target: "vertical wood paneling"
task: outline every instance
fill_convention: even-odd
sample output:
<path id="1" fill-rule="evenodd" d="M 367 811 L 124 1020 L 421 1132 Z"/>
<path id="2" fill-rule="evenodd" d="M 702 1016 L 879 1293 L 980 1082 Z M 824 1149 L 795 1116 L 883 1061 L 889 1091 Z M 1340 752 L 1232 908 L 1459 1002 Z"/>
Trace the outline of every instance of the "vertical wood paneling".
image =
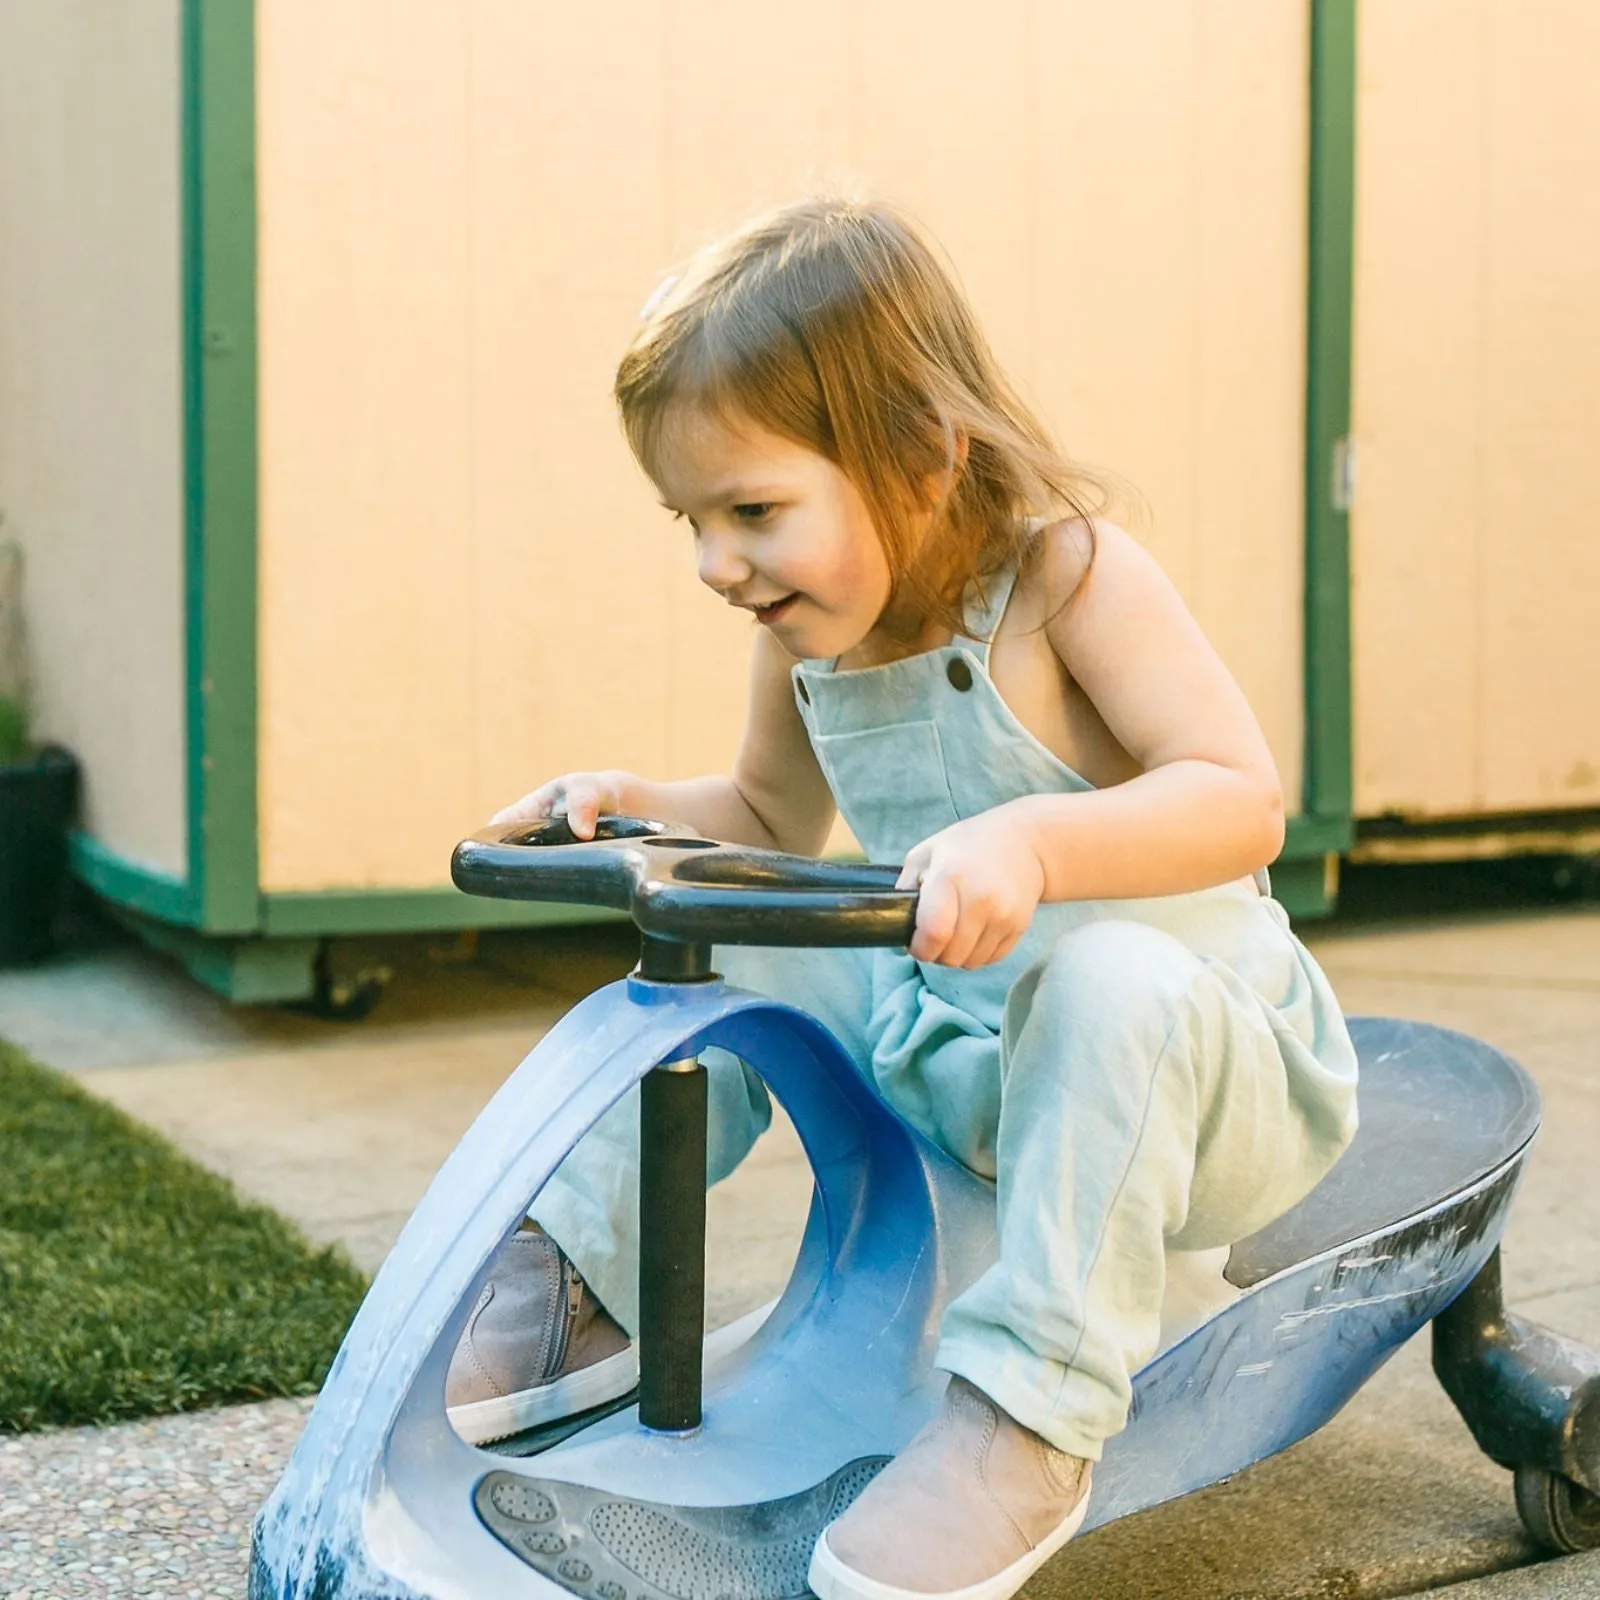
<path id="1" fill-rule="evenodd" d="M 38 733 L 72 746 L 85 767 L 83 824 L 99 843 L 129 861 L 184 880 L 187 874 L 180 140 L 180 17 L 175 0 L 122 8 L 80 0 L 53 0 L 50 5 L 0 4 L 0 537 L 19 539 L 26 553 L 25 596 Z"/>
<path id="2" fill-rule="evenodd" d="M 1194 432 L 1191 489 L 1193 563 L 1186 596 L 1202 626 L 1249 694 L 1284 775 L 1286 806 L 1299 810 L 1304 736 L 1303 609 L 1300 603 L 1305 571 L 1302 461 L 1305 385 L 1307 90 L 1295 64 L 1307 61 L 1308 13 L 1275 0 L 1250 0 L 1225 7 L 1200 4 L 1195 23 L 1195 71 L 1202 87 L 1195 109 L 1195 365 L 1191 402 Z"/>
<path id="3" fill-rule="evenodd" d="M 305 0 L 271 0 L 258 9 L 261 686 L 260 707 L 261 882 L 267 891 L 330 882 L 357 886 L 437 882 L 445 865 L 434 844 L 474 814 L 469 724 L 474 608 L 469 452 L 468 34 L 464 11 L 411 0 L 383 7 L 382 25 L 368 6 L 324 7 Z"/>
<path id="4" fill-rule="evenodd" d="M 1307 25 L 1302 10 L 1261 1 L 1222 9 L 1186 0 L 1143 0 L 1115 9 L 1088 3 L 1040 7 L 1035 65 L 1039 116 L 1037 348 L 1044 359 L 1035 385 L 1070 450 L 1121 479 L 1130 525 L 1161 560 L 1250 697 L 1277 756 L 1290 810 L 1298 807 L 1303 736 L 1301 430 L 1303 420 Z"/>
<path id="5" fill-rule="evenodd" d="M 953 260 L 1004 363 L 1080 458 L 1118 471 L 1149 500 L 1141 532 L 1189 595 L 1260 708 L 1292 791 L 1299 771 L 1300 454 L 1306 81 L 1304 17 L 1269 0 L 1223 11 L 1194 0 L 1140 0 L 1129 8 L 1003 0 L 989 8 L 832 0 L 808 9 L 720 0 L 648 0 L 558 12 L 494 0 L 397 22 L 373 0 L 329 13 L 297 0 L 262 0 L 262 102 L 264 547 L 263 640 L 269 888 L 437 881 L 460 831 L 537 780 L 572 766 L 623 765 L 670 777 L 727 766 L 742 716 L 750 626 L 697 586 L 689 548 L 627 456 L 609 405 L 610 372 L 645 297 L 674 260 L 753 210 L 821 187 L 887 195 L 919 213 Z M 381 805 L 374 841 L 352 853 L 344 839 Z M 330 704 L 366 730 L 352 741 Z"/>
<path id="6" fill-rule="evenodd" d="M 1193 575 L 1197 313 L 1195 271 L 1197 219 L 1195 5 L 1191 0 L 1137 0 L 1111 8 L 1089 0 L 1040 7 L 1035 91 L 1039 101 L 1038 344 L 1051 358 L 1037 380 L 1048 411 L 1075 456 L 1118 473 L 1135 492 L 1126 509 L 1131 524 L 1182 590 L 1189 591 Z"/>
<path id="7" fill-rule="evenodd" d="M 454 820 L 455 831 L 558 771 L 624 763 L 659 772 L 670 760 L 671 677 L 646 665 L 667 660 L 673 639 L 667 595 L 684 551 L 633 463 L 617 426 L 610 392 L 613 367 L 668 247 L 670 190 L 667 142 L 666 7 L 662 0 L 635 0 L 587 12 L 580 49 L 552 34 L 550 13 L 517 0 L 484 0 L 473 8 L 469 116 L 472 519 L 476 563 L 466 604 L 474 623 L 474 671 L 469 701 L 475 762 L 469 811 Z"/>
<path id="8" fill-rule="evenodd" d="M 1600 631 L 1594 624 L 1600 593 L 1600 549 L 1595 513 L 1600 491 L 1600 112 L 1594 69 L 1600 58 L 1600 9 L 1584 0 L 1492 1 L 1484 52 L 1492 67 L 1485 107 L 1483 194 L 1491 224 L 1485 241 L 1479 618 L 1482 660 L 1479 803 L 1491 811 L 1600 804 Z"/>
<path id="9" fill-rule="evenodd" d="M 1360 42 L 1354 427 L 1361 471 L 1352 525 L 1357 813 L 1460 814 L 1595 804 L 1600 797 L 1600 718 L 1591 689 L 1600 673 L 1600 645 L 1588 615 L 1600 586 L 1600 553 L 1590 528 L 1600 477 L 1592 433 L 1600 407 L 1600 113 L 1589 78 L 1600 38 L 1600 15 L 1582 0 L 1419 2 L 1363 9 Z"/>
<path id="10" fill-rule="evenodd" d="M 1359 474 L 1351 525 L 1355 809 L 1359 813 L 1470 809 L 1477 791 L 1476 715 L 1480 662 L 1476 618 L 1481 490 L 1477 458 L 1481 388 L 1482 251 L 1481 132 L 1476 115 L 1483 98 L 1483 6 L 1479 0 L 1422 0 L 1413 5 L 1365 8 L 1358 34 L 1358 100 L 1352 420 Z"/>
<path id="11" fill-rule="evenodd" d="M 1015 380 L 1028 389 L 1039 357 L 1033 318 L 1034 94 L 1030 60 L 1035 8 L 1025 0 L 997 0 L 984 8 L 980 24 L 969 6 L 919 7 L 913 22 L 902 0 L 872 0 L 860 7 L 859 162 L 871 189 L 896 199 L 929 225 L 971 299 L 986 333 Z"/>

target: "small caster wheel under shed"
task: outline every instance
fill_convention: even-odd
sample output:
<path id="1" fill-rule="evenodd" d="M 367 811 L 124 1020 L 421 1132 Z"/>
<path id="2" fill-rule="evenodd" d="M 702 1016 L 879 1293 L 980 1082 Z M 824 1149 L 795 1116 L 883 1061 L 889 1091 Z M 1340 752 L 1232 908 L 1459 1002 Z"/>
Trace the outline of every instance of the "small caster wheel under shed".
<path id="1" fill-rule="evenodd" d="M 393 978 L 393 968 L 380 964 L 359 965 L 340 959 L 329 942 L 324 942 L 317 953 L 314 969 L 314 991 L 304 1007 L 310 1014 L 324 1020 L 360 1022 L 372 1013 Z"/>
<path id="2" fill-rule="evenodd" d="M 1518 1513 L 1528 1534 L 1543 1546 L 1566 1554 L 1600 1548 L 1600 1497 L 1562 1475 L 1539 1467 L 1523 1466 L 1515 1469 L 1514 1488 Z"/>

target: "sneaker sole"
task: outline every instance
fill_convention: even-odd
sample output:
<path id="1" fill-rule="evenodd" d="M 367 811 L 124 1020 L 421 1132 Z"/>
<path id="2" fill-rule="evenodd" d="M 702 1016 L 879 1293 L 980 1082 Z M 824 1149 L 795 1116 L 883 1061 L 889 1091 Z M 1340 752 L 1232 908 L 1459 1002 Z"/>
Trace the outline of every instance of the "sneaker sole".
<path id="1" fill-rule="evenodd" d="M 990 1579 L 961 1589 L 946 1591 L 907 1590 L 865 1576 L 841 1561 L 827 1545 L 825 1528 L 816 1544 L 809 1567 L 808 1586 L 820 1600 L 1008 1600 L 1049 1559 L 1077 1533 L 1086 1516 L 1090 1494 L 1086 1491 L 1066 1519 L 1037 1546 Z"/>
<path id="2" fill-rule="evenodd" d="M 635 1388 L 639 1381 L 637 1349 L 630 1344 L 629 1348 L 548 1384 L 446 1409 L 449 1421 L 463 1441 L 475 1445 L 491 1443 L 619 1399 Z M 775 1301 L 753 1311 L 709 1335 L 704 1341 L 703 1360 L 707 1369 L 747 1342 L 774 1307 Z"/>

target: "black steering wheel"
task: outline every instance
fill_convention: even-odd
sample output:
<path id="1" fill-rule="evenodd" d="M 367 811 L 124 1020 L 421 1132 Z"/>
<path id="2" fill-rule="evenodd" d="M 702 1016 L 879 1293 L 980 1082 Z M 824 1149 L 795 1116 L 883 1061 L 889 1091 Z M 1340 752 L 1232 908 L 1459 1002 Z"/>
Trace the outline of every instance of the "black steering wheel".
<path id="1" fill-rule="evenodd" d="M 491 826 L 459 844 L 452 856 L 452 881 L 466 893 L 499 898 L 589 905 L 626 911 L 647 937 L 697 945 L 717 943 L 780 946 L 907 946 L 915 925 L 916 892 L 895 888 L 898 867 L 837 862 L 720 843 L 658 821 L 602 814 L 592 841 L 578 841 L 564 817 Z"/>

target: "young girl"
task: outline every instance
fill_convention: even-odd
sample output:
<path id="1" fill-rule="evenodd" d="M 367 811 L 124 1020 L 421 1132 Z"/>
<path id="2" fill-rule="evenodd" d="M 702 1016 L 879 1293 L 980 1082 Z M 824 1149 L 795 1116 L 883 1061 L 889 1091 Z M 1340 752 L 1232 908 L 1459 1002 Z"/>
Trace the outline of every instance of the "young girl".
<path id="1" fill-rule="evenodd" d="M 1093 1460 L 1127 1418 L 1131 1376 L 1156 1350 L 1167 1252 L 1226 1247 L 1290 1208 L 1329 1168 L 1355 1131 L 1355 1059 L 1336 1002 L 1264 881 L 1282 840 L 1282 801 L 1273 762 L 1244 698 L 1155 563 L 1123 531 L 1087 515 L 1087 487 L 1006 382 L 952 279 L 907 221 L 886 208 L 817 200 L 764 217 L 703 252 L 653 300 L 615 380 L 629 443 L 692 542 L 702 582 L 756 619 L 749 716 L 732 775 L 661 784 L 619 771 L 569 774 L 542 785 L 496 820 L 564 813 L 583 838 L 603 811 L 671 819 L 719 839 L 814 855 L 840 809 L 870 859 L 904 861 L 900 883 L 921 888 L 910 951 L 719 951 L 728 980 L 801 1004 L 828 1024 L 898 1112 L 998 1189 L 999 1261 L 946 1311 L 937 1361 L 951 1376 L 941 1413 L 818 1540 L 810 1580 L 823 1599 L 1010 1595 L 1083 1521 Z M 622 1104 L 572 1153 L 502 1257 L 455 1355 L 448 1399 L 459 1408 L 507 1407 L 508 1427 L 593 1402 L 619 1382 L 636 1309 L 636 1107 Z M 711 1050 L 711 1181 L 729 1173 L 768 1124 L 766 1092 L 736 1058 Z"/>

